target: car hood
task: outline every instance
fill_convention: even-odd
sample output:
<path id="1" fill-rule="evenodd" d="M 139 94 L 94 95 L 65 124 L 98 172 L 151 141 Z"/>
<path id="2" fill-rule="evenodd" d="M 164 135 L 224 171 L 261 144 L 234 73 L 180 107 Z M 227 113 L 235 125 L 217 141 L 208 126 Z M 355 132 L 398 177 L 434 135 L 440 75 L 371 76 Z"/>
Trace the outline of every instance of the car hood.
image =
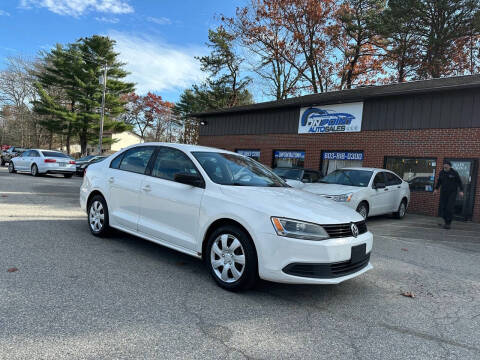
<path id="1" fill-rule="evenodd" d="M 228 199 L 244 206 L 249 206 L 254 210 L 263 212 L 270 216 L 284 217 L 322 224 L 335 224 L 362 221 L 363 217 L 353 210 L 340 204 L 317 195 L 311 194 L 298 189 L 287 187 L 259 187 L 237 186 L 222 186 L 221 190 Z"/>
<path id="2" fill-rule="evenodd" d="M 312 184 L 307 184 L 301 189 L 304 191 L 316 194 L 323 195 L 339 195 L 349 193 L 354 193 L 360 191 L 365 188 L 361 187 L 350 186 L 337 184 L 314 183 Z"/>

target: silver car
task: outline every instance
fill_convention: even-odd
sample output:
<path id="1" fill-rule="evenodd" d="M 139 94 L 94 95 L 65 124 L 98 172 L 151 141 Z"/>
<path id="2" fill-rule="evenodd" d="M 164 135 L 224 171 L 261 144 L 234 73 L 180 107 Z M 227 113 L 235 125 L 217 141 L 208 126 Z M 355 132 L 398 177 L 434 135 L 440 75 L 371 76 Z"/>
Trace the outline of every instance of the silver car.
<path id="1" fill-rule="evenodd" d="M 9 162 L 9 166 L 8 168 L 10 173 L 19 172 L 27 172 L 34 176 L 38 176 L 42 174 L 63 174 L 65 178 L 70 178 L 75 174 L 76 166 L 75 160 L 63 153 L 58 151 L 35 149 L 31 149 L 24 152 L 19 156 L 14 158 Z"/>

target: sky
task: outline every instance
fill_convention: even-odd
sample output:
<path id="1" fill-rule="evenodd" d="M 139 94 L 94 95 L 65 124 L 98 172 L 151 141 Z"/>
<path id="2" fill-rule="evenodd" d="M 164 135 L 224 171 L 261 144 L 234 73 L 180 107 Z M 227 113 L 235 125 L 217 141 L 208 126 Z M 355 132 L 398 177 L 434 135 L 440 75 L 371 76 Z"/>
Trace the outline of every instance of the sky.
<path id="1" fill-rule="evenodd" d="M 218 23 L 215 17 L 221 14 L 232 16 L 236 7 L 241 5 L 245 1 L 225 0 L 0 0 L 0 69 L 5 66 L 5 59 L 10 56 L 22 56 L 33 59 L 41 50 L 48 50 L 58 43 L 65 44 L 94 34 L 107 35 L 116 40 L 117 44 L 116 51 L 120 53 L 120 59 L 127 63 L 126 68 L 131 74 L 128 79 L 136 83 L 137 92 L 141 94 L 151 91 L 160 95 L 166 100 L 175 102 L 182 91 L 196 82 L 202 81 L 203 75 L 194 57 L 209 53 L 205 43 L 208 39 L 208 28 L 214 28 Z"/>

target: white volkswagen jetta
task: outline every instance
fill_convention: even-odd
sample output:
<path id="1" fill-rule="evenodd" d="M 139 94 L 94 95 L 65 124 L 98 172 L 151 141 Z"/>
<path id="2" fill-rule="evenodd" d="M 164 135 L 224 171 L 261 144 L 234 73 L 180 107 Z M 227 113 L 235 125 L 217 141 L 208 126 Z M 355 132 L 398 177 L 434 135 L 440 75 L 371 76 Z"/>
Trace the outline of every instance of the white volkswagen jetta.
<path id="1" fill-rule="evenodd" d="M 87 170 L 80 191 L 80 206 L 87 211 L 89 227 L 93 235 L 102 236 L 112 227 L 205 260 L 214 280 L 222 287 L 229 290 L 239 290 L 252 287 L 257 278 L 286 283 L 321 284 L 335 284 L 359 275 L 372 268 L 369 261 L 372 244 L 372 234 L 368 232 L 363 218 L 356 212 L 327 199 L 292 188 L 270 170 L 254 160 L 228 151 L 191 145 L 149 143 L 133 146 L 111 156 L 102 162 L 90 165 Z"/>

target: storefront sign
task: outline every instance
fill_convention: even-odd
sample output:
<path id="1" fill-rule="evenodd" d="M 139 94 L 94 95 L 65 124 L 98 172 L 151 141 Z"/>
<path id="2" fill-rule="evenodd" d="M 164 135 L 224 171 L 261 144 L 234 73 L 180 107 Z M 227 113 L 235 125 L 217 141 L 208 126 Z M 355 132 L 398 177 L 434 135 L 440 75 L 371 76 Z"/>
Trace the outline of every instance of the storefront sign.
<path id="1" fill-rule="evenodd" d="M 363 110 L 363 102 L 356 102 L 354 103 L 350 103 L 301 108 L 300 115 L 298 133 L 300 134 L 315 133 L 333 133 L 356 132 L 361 131 L 362 116 Z"/>
<path id="2" fill-rule="evenodd" d="M 303 151 L 275 151 L 274 153 L 274 157 L 277 158 L 296 159 L 304 159 L 305 157 L 305 152 Z"/>
<path id="3" fill-rule="evenodd" d="M 326 160 L 354 160 L 363 161 L 364 157 L 364 156 L 363 152 L 347 152 L 328 151 L 324 152 L 323 153 L 323 159 Z"/>
<path id="4" fill-rule="evenodd" d="M 260 151 L 258 150 L 236 150 L 237 153 L 242 155 L 245 156 L 253 158 L 260 158 Z"/>

